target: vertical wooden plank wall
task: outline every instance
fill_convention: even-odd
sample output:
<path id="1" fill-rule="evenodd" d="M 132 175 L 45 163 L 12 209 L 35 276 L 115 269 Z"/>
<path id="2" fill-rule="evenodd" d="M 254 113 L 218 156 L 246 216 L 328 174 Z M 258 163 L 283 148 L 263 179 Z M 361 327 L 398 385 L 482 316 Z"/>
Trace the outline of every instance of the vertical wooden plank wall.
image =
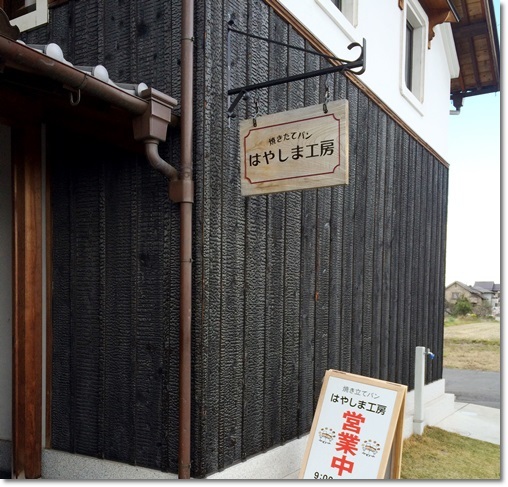
<path id="1" fill-rule="evenodd" d="M 350 105 L 350 182 L 347 186 L 244 198 L 239 197 L 238 121 L 255 115 L 253 99 L 257 97 L 260 113 L 271 113 L 323 102 L 324 79 L 307 80 L 261 90 L 237 106 L 237 118 L 227 121 L 226 78 L 218 76 L 217 65 L 226 73 L 226 23 L 229 12 L 235 12 L 235 28 L 307 48 L 309 44 L 260 0 L 252 0 L 239 6 L 237 2 L 203 7 L 207 42 L 198 69 L 205 88 L 203 120 L 214 120 L 204 125 L 198 141 L 212 152 L 195 162 L 202 165 L 202 178 L 197 186 L 201 223 L 196 236 L 200 246 L 201 265 L 197 267 L 196 282 L 202 283 L 196 330 L 208 346 L 215 344 L 221 352 L 213 355 L 209 348 L 197 348 L 196 421 L 201 425 L 198 436 L 208 445 L 195 453 L 200 463 L 194 474 L 204 475 L 305 433 L 309 428 L 324 372 L 329 367 L 412 385 L 414 347 L 424 344 L 441 351 L 439 293 L 443 286 L 444 239 L 447 169 L 343 75 L 332 76 L 332 98 L 347 98 Z M 232 88 L 313 69 L 323 64 L 310 55 L 232 34 Z M 441 362 L 428 363 L 428 381 L 441 378 Z M 223 342 L 244 355 L 231 362 L 228 353 L 224 354 Z M 213 301 L 235 303 L 215 313 Z M 243 415 L 240 432 L 232 408 Z M 237 279 L 229 279 L 229 266 L 234 266 Z M 215 153 L 220 165 L 214 164 L 213 145 L 220 144 Z M 231 364 L 229 377 L 219 373 Z M 219 90 L 223 100 L 211 96 Z M 239 326 L 228 325 L 233 316 Z M 216 261 L 222 252 L 224 262 Z"/>
<path id="2" fill-rule="evenodd" d="M 266 356 L 272 358 L 266 365 L 264 402 L 263 407 L 265 418 L 263 429 L 263 445 L 272 445 L 277 442 L 281 435 L 283 413 L 281 399 L 283 387 L 283 375 L 280 371 L 283 367 L 284 354 L 279 352 L 284 349 L 284 331 L 285 271 L 286 210 L 286 196 L 282 194 L 269 195 L 267 202 L 267 264 L 266 301 L 265 305 L 267 320 L 274 324 L 268 331 L 265 337 Z M 287 58 L 287 48 L 273 44 L 268 46 L 268 64 L 270 72 L 270 77 L 275 78 L 285 75 L 284 67 L 278 62 L 278 58 Z M 284 42 L 287 38 L 287 25 L 269 11 L 266 31 L 267 37 Z M 266 107 L 272 107 L 275 112 L 286 105 L 287 86 L 281 85 L 272 90 L 267 90 L 268 99 Z"/>
<path id="3" fill-rule="evenodd" d="M 52 330 L 53 334 L 53 368 L 51 444 L 53 448 L 169 471 L 177 471 L 178 431 L 178 358 L 179 260 L 178 206 L 169 203 L 166 181 L 149 167 L 144 157 L 125 153 L 113 147 L 55 132 L 48 149 L 53 199 L 53 264 L 54 289 Z M 78 2 L 72 0 L 50 11 L 50 24 L 25 34 L 27 43 L 57 42 L 62 48 L 66 58 L 76 65 L 105 65 L 112 79 L 125 82 L 143 82 L 179 98 L 180 4 L 152 0 L 140 2 Z M 161 155 L 169 160 L 179 161 L 178 133 L 169 133 L 169 144 L 161 144 Z"/>
<path id="4" fill-rule="evenodd" d="M 172 309 L 168 302 L 172 278 L 169 237 L 171 230 L 170 207 L 165 180 L 145 164 L 144 160 L 111 148 L 67 134 L 65 138 L 67 153 L 77 150 L 71 162 L 51 145 L 54 226 L 53 343 L 52 448 L 168 471 L 177 466 L 177 443 L 172 432 L 178 429 L 177 415 L 167 415 L 178 401 L 178 388 L 169 388 L 169 378 L 177 374 L 178 339 L 171 338 L 171 328 L 178 330 L 178 308 Z"/>
<path id="5" fill-rule="evenodd" d="M 233 12 L 237 28 L 302 47 L 311 45 L 261 0 L 196 3 L 195 76 L 195 167 L 192 398 L 192 476 L 202 477 L 305 434 L 309 430 L 325 369 L 334 368 L 413 386 L 412 363 L 415 346 L 429 346 L 438 357 L 427 368 L 428 381 L 441 378 L 445 235 L 448 170 L 342 74 L 329 77 L 332 99 L 347 98 L 350 112 L 350 183 L 344 186 L 245 198 L 240 195 L 238 122 L 254 116 L 254 95 L 263 114 L 323 103 L 325 79 L 309 79 L 258 91 L 237 106 L 237 117 L 228 121 L 226 23 Z M 54 251 L 52 447 L 176 473 L 178 444 L 178 207 L 167 200 L 167 183 L 147 165 L 145 158 L 69 137 L 66 160 L 56 155 L 52 177 Z M 103 63 L 116 81 L 144 82 L 179 99 L 180 2 L 138 1 L 70 2 L 51 10 L 50 27 L 29 33 L 29 42 L 58 42 L 73 64 Z M 294 74 L 326 65 L 312 55 L 232 34 L 232 87 Z M 178 167 L 179 153 L 178 131 L 169 131 L 160 153 Z"/>

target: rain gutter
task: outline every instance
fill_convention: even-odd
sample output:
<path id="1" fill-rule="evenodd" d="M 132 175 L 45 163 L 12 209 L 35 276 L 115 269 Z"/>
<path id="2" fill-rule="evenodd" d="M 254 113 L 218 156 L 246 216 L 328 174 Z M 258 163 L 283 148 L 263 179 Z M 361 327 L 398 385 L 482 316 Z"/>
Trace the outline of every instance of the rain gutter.
<path id="1" fill-rule="evenodd" d="M 45 52 L 34 48 L 0 34 L 0 60 L 2 65 L 45 77 L 60 83 L 70 94 L 70 103 L 75 104 L 80 102 L 82 94 L 87 94 L 125 110 L 134 115 L 133 122 L 134 136 L 135 140 L 144 141 L 146 157 L 153 166 L 171 180 L 177 179 L 178 174 L 175 168 L 159 157 L 158 150 L 158 144 L 166 139 L 167 125 L 177 125 L 178 119 L 172 113 L 172 109 L 178 104 L 175 99 L 143 84 L 133 87 L 134 95 L 111 82 L 100 79 L 92 74 L 75 67 L 63 59 L 55 44 L 50 44 L 43 48 L 50 48 Z M 56 59 L 52 55 L 61 59 Z"/>
<path id="2" fill-rule="evenodd" d="M 4 65 L 30 73 L 40 75 L 59 82 L 66 88 L 77 93 L 79 91 L 86 93 L 124 109 L 135 115 L 142 115 L 147 109 L 147 101 L 132 95 L 74 67 L 51 57 L 18 41 L 0 35 L 0 56 Z"/>

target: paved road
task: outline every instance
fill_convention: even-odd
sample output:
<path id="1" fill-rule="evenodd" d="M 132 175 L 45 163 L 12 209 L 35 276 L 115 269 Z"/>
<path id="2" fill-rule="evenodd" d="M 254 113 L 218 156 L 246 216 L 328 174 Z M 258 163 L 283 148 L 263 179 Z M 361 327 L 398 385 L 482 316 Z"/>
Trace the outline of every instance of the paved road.
<path id="1" fill-rule="evenodd" d="M 443 377 L 445 380 L 445 392 L 455 394 L 455 399 L 457 402 L 468 403 L 501 409 L 501 395 L 500 372 L 494 372 L 466 370 L 443 368 Z"/>

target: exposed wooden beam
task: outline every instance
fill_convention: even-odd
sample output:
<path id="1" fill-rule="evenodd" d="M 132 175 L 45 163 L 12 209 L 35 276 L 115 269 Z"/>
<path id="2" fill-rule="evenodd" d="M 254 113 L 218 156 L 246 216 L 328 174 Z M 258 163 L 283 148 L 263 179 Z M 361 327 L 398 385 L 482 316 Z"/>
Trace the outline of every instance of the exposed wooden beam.
<path id="1" fill-rule="evenodd" d="M 427 14 L 429 20 L 428 37 L 428 46 L 430 49 L 430 43 L 435 35 L 434 28 L 438 25 L 447 22 L 453 23 L 459 21 L 458 13 L 452 3 L 448 0 L 420 0 L 421 5 Z"/>
<path id="2" fill-rule="evenodd" d="M 470 18 L 466 0 L 460 0 L 460 9 L 459 9 L 461 17 L 461 22 L 469 24 L 470 22 Z"/>
<path id="3" fill-rule="evenodd" d="M 474 76 L 475 82 L 476 87 L 479 88 L 481 87 L 481 81 L 477 63 L 476 58 L 476 52 L 473 40 L 474 39 L 470 38 L 468 40 L 469 50 L 469 54 L 471 59 L 473 72 Z"/>
<path id="4" fill-rule="evenodd" d="M 436 26 L 446 22 L 457 22 L 456 17 L 448 10 L 427 10 L 427 14 L 429 19 L 428 38 L 429 47 L 430 49 L 430 41 L 434 38 L 435 34 L 434 30 Z"/>
<path id="5" fill-rule="evenodd" d="M 481 35 L 489 35 L 488 29 L 486 21 L 479 21 L 471 24 L 461 25 L 460 23 L 452 26 L 453 33 L 455 40 L 461 40 L 470 37 Z"/>

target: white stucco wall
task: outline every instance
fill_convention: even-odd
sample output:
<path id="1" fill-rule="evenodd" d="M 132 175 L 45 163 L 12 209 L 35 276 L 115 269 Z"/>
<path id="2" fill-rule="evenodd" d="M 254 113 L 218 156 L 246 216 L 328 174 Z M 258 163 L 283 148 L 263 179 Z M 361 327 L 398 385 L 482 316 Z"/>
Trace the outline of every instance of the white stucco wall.
<path id="1" fill-rule="evenodd" d="M 12 428 L 11 424 L 12 412 L 12 368 L 11 364 L 12 356 L 12 285 L 11 280 L 12 244 L 11 240 L 12 232 L 12 206 L 10 144 L 10 129 L 0 124 L 0 440 L 10 440 Z"/>
<path id="2" fill-rule="evenodd" d="M 371 90 L 424 140 L 446 159 L 447 153 L 449 114 L 452 107 L 449 100 L 450 88 L 450 78 L 458 76 L 458 63 L 450 24 L 442 24 L 435 29 L 436 34 L 429 49 L 425 48 L 423 99 L 422 103 L 404 97 L 401 92 L 403 33 L 405 29 L 404 13 L 398 6 L 398 2 L 390 0 L 356 0 L 357 12 L 356 27 L 335 7 L 331 0 L 278 0 L 288 10 L 339 58 L 353 60 L 358 57 L 359 49 L 355 48 L 350 51 L 346 47 L 352 42 L 362 43 L 366 38 L 366 72 L 358 77 Z M 424 18 L 428 20 L 424 11 L 420 9 Z"/>

